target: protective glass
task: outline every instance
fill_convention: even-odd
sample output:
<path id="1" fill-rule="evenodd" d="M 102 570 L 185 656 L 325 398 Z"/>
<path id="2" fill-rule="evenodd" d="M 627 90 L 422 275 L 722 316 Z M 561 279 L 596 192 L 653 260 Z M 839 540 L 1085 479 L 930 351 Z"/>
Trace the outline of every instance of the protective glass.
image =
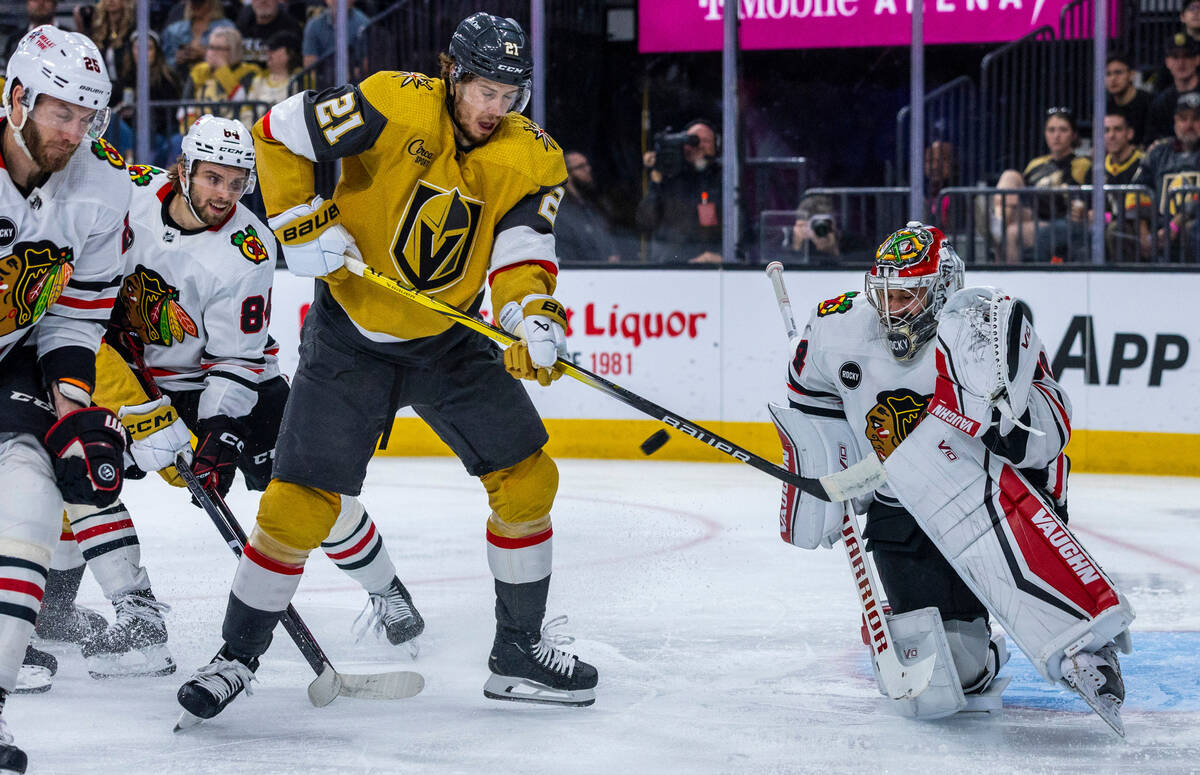
<path id="1" fill-rule="evenodd" d="M 531 90 L 529 86 L 511 86 L 479 78 L 464 82 L 458 82 L 457 89 L 463 100 L 477 110 L 486 112 L 493 115 L 502 115 L 509 112 L 522 112 L 529 101 Z"/>
<path id="2" fill-rule="evenodd" d="M 191 176 L 191 190 L 206 195 L 224 193 L 238 199 L 253 190 L 256 179 L 254 171 L 225 165 L 214 165 L 217 169 L 207 168 L 199 168 L 198 161 Z"/>
<path id="3" fill-rule="evenodd" d="M 109 121 L 109 109 L 88 110 L 46 95 L 40 95 L 33 108 L 28 114 L 28 119 L 47 131 L 62 133 L 75 143 L 81 142 L 84 138 L 97 139 L 104 133 Z"/>

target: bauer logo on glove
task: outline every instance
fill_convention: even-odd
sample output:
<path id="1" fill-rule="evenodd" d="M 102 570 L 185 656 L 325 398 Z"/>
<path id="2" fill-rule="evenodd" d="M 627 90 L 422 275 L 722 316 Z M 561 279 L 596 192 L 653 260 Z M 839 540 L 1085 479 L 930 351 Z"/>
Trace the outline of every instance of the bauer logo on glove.
<path id="1" fill-rule="evenodd" d="M 508 302 L 501 311 L 499 318 L 502 328 L 521 339 L 505 351 L 504 360 L 506 370 L 516 379 L 535 379 L 544 387 L 561 377 L 561 371 L 555 368 L 558 358 L 567 358 L 565 327 L 567 323 L 565 307 L 553 297 L 543 294 L 529 294 L 520 303 Z"/>

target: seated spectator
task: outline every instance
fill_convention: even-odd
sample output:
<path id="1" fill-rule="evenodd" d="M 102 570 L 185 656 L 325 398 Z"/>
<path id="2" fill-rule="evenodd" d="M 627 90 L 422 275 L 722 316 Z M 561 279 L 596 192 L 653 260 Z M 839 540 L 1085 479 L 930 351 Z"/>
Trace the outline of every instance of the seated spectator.
<path id="1" fill-rule="evenodd" d="M 925 198 L 929 223 L 946 224 L 950 217 L 950 199 L 947 195 L 938 199 L 938 193 L 944 188 L 958 184 L 959 169 L 956 148 L 951 142 L 943 140 L 934 140 L 924 151 Z M 943 231 L 951 231 L 943 226 Z"/>
<path id="2" fill-rule="evenodd" d="M 596 197 L 596 186 L 589 160 L 582 152 L 568 150 L 564 155 L 568 175 L 565 195 L 555 220 L 555 242 L 558 258 L 565 261 L 588 262 L 617 262 L 621 260 L 611 228 L 609 215 Z"/>
<path id="3" fill-rule="evenodd" d="M 307 68 L 319 60 L 334 53 L 336 46 L 334 30 L 334 16 L 337 0 L 325 0 L 326 9 L 308 21 L 304 28 L 302 52 L 303 56 L 303 66 Z M 354 7 L 354 0 L 346 0 L 349 4 L 348 15 L 348 40 L 353 52 L 350 58 L 354 61 L 363 59 L 362 53 L 355 50 L 369 19 L 363 12 Z"/>
<path id="4" fill-rule="evenodd" d="M 1190 92 L 1179 96 L 1174 117 L 1174 137 L 1160 139 L 1148 150 L 1133 179 L 1133 183 L 1145 185 L 1152 191 L 1155 199 L 1152 205 L 1159 215 L 1161 225 L 1156 235 L 1151 235 L 1148 218 L 1140 223 L 1141 256 L 1153 259 L 1156 246 L 1161 247 L 1169 260 L 1197 262 L 1200 242 L 1197 238 L 1197 228 L 1200 224 L 1196 192 L 1188 190 L 1200 186 L 1200 93 Z"/>
<path id="5" fill-rule="evenodd" d="M 263 102 L 273 105 L 289 97 L 289 81 L 301 68 L 300 39 L 288 32 L 277 32 L 266 41 L 266 70 L 256 75 L 250 86 L 246 99 L 255 102 Z M 259 106 L 252 107 L 248 106 L 242 110 L 241 121 L 251 127 L 266 110 Z"/>
<path id="6" fill-rule="evenodd" d="M 222 27 L 234 28 L 233 24 L 225 18 L 220 0 L 188 0 L 184 10 L 184 18 L 168 25 L 162 35 L 163 51 L 168 64 L 176 69 L 178 75 L 184 76 L 189 73 L 192 67 L 206 58 L 207 45 L 212 31 Z"/>
<path id="7" fill-rule="evenodd" d="M 1116 109 L 1124 113 L 1133 132 L 1133 144 L 1142 145 L 1145 140 L 1152 98 L 1150 94 L 1134 85 L 1133 70 L 1130 58 L 1122 54 L 1115 54 L 1108 57 L 1105 71 L 1106 103 L 1106 114 L 1112 114 Z M 1200 8 L 1200 0 L 1196 0 L 1196 4 Z"/>
<path id="8" fill-rule="evenodd" d="M 57 0 L 26 0 L 25 7 L 27 22 L 25 26 L 11 33 L 7 39 L 4 51 L 5 60 L 11 57 L 21 39 L 26 33 L 43 24 L 55 24 L 55 18 L 57 11 Z"/>
<path id="9" fill-rule="evenodd" d="M 181 98 L 181 88 L 175 73 L 166 63 L 158 34 L 150 30 L 148 34 L 149 78 L 150 85 L 149 96 L 150 101 L 175 101 Z M 147 160 L 140 159 L 136 161 L 162 167 L 168 167 L 175 159 L 171 154 L 173 137 L 181 140 L 174 108 L 159 107 L 151 109 L 151 158 Z M 132 89 L 136 82 L 136 69 L 138 32 L 131 35 L 128 64 L 122 71 L 122 83 Z M 124 112 L 129 122 L 134 120 L 133 105 L 126 105 Z"/>
<path id="10" fill-rule="evenodd" d="M 221 27 L 213 30 L 206 48 L 205 61 L 194 66 L 184 87 L 183 99 L 208 102 L 245 100 L 252 83 L 260 71 L 256 66 L 242 61 L 242 42 L 240 33 L 233 27 Z M 202 114 L 207 113 L 233 118 L 233 113 L 209 107 L 202 109 L 190 109 L 181 128 L 181 132 Z"/>
<path id="11" fill-rule="evenodd" d="M 289 34 L 297 40 L 297 51 L 303 32 L 301 24 L 287 14 L 280 0 L 252 0 L 242 9 L 237 21 L 237 26 L 243 37 L 244 56 L 245 60 L 265 69 L 267 65 L 268 51 L 268 41 L 278 34 Z"/>
<path id="12" fill-rule="evenodd" d="M 1176 33 L 1168 44 L 1165 59 L 1166 65 L 1171 75 L 1172 82 L 1157 93 L 1151 104 L 1146 137 L 1146 142 L 1151 142 L 1159 138 L 1172 136 L 1176 101 L 1181 94 L 1200 89 L 1200 74 L 1196 71 L 1200 64 L 1200 41 L 1195 40 L 1183 33 Z"/>
<path id="13" fill-rule="evenodd" d="M 1130 185 L 1145 155 L 1133 142 L 1134 133 L 1126 114 L 1118 108 L 1110 111 L 1104 118 L 1106 156 L 1105 161 L 1106 185 Z M 1108 255 L 1110 261 L 1123 262 L 1135 260 L 1137 252 L 1136 241 L 1121 240 L 1117 235 L 1123 233 L 1136 233 L 1136 229 L 1130 230 L 1125 222 L 1128 212 L 1131 219 L 1137 211 L 1138 196 L 1131 192 L 1120 191 L 1108 193 L 1106 197 L 1106 217 L 1108 221 Z"/>
<path id="14" fill-rule="evenodd" d="M 1003 261 L 1014 265 L 1021 260 L 1023 249 L 1037 246 L 1035 257 L 1042 259 L 1055 257 L 1061 260 L 1064 247 L 1076 250 L 1071 259 L 1082 258 L 1077 251 L 1083 247 L 1084 223 L 1086 219 L 1086 201 L 1081 197 L 1067 197 L 996 195 L 993 201 L 991 236 L 1003 245 Z M 1044 137 L 1050 153 L 1031 160 L 1022 173 L 1009 169 L 1002 174 L 997 184 L 999 189 L 1032 188 L 1058 188 L 1083 185 L 1089 182 L 1091 160 L 1074 152 L 1078 142 L 1077 124 L 1070 109 L 1059 107 L 1048 110 L 1044 126 Z"/>
<path id="15" fill-rule="evenodd" d="M 722 238 L 720 220 L 722 189 L 721 165 L 718 160 L 715 127 L 706 120 L 697 119 L 688 124 L 685 134 L 695 138 L 680 146 L 673 142 L 659 151 L 648 151 L 643 158 L 643 165 L 650 170 L 650 188 L 637 207 L 636 222 L 639 229 L 651 238 L 650 261 L 656 263 L 721 263 Z"/>

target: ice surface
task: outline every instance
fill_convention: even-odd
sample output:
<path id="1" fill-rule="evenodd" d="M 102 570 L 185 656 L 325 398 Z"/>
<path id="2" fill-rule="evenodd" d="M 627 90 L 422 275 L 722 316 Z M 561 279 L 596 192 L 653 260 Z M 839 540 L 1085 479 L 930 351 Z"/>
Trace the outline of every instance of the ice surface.
<path id="1" fill-rule="evenodd" d="M 174 606 L 167 618 L 179 673 L 165 678 L 101 682 L 90 679 L 77 652 L 55 645 L 60 671 L 49 694 L 11 697 L 4 715 L 31 761 L 30 773 L 246 773 L 636 773 L 806 773 L 1193 772 L 1200 767 L 1200 506 L 1200 480 L 1073 475 L 1070 525 L 1133 600 L 1135 654 L 1124 659 L 1129 700 L 1124 715 L 1129 740 L 1122 742 L 1068 693 L 1043 683 L 1019 653 L 1004 671 L 1013 677 L 1001 717 L 954 718 L 929 724 L 889 716 L 872 680 L 843 551 L 800 551 L 777 539 L 778 485 L 749 466 L 650 461 L 559 461 L 562 478 L 554 519 L 556 555 L 549 614 L 569 613 L 575 650 L 601 671 L 596 704 L 588 709 L 547 708 L 489 701 L 482 694 L 494 620 L 483 536 L 487 505 L 482 488 L 452 459 L 386 459 L 374 461 L 362 495 L 427 623 L 418 660 L 382 642 L 355 643 L 350 631 L 366 595 L 322 556 L 313 556 L 294 602 L 337 666 L 346 671 L 417 669 L 425 674 L 428 688 L 415 699 L 391 702 L 339 699 L 324 709 L 312 708 L 304 693 L 312 674 L 281 628 L 263 662 L 254 696 L 240 698 L 217 718 L 183 734 L 172 734 L 178 684 L 214 654 L 235 561 L 203 513 L 189 504 L 185 493 L 150 479 L 130 484 L 127 495 L 157 595 Z M 249 527 L 258 498 L 238 489 L 229 504 Z M 89 575 L 80 602 L 112 614 Z"/>

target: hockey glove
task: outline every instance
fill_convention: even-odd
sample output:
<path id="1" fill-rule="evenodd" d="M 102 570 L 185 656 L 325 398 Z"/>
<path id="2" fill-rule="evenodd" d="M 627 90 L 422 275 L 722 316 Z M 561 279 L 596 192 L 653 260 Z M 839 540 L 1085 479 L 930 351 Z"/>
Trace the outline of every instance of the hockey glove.
<path id="1" fill-rule="evenodd" d="M 123 454 L 125 447 L 125 435 L 120 422 L 108 409 L 93 406 L 68 413 L 52 426 L 45 436 L 44 444 L 54 457 L 55 476 L 63 499 L 68 503 L 101 507 L 110 505 L 118 499 L 123 481 Z"/>
<path id="2" fill-rule="evenodd" d="M 565 308 L 551 296 L 540 294 L 529 294 L 520 302 L 508 302 L 501 311 L 499 321 L 505 330 L 522 340 L 506 349 L 504 360 L 506 369 L 515 379 L 535 379 L 544 386 L 561 377 L 561 371 L 554 368 L 557 358 L 567 358 L 565 326 L 567 322 Z"/>
<path id="3" fill-rule="evenodd" d="M 125 406 L 120 408 L 118 415 L 132 439 L 129 451 L 139 469 L 143 471 L 160 471 L 174 466 L 178 455 L 182 453 L 189 463 L 193 457 L 190 444 L 191 434 L 172 406 L 169 397 L 165 397 L 135 406 Z M 169 481 L 176 477 L 165 477 Z"/>
<path id="4" fill-rule="evenodd" d="M 306 277 L 325 276 L 343 268 L 345 255 L 362 260 L 353 237 L 338 221 L 340 213 L 336 204 L 317 196 L 309 203 L 296 206 L 270 218 L 268 223 L 280 241 L 288 268 L 296 275 Z"/>
<path id="5" fill-rule="evenodd" d="M 199 421 L 197 429 L 197 436 L 199 440 L 192 465 L 192 471 L 207 490 L 214 492 L 223 497 L 228 493 L 235 475 L 243 444 L 237 424 L 228 417 L 218 416 Z"/>

